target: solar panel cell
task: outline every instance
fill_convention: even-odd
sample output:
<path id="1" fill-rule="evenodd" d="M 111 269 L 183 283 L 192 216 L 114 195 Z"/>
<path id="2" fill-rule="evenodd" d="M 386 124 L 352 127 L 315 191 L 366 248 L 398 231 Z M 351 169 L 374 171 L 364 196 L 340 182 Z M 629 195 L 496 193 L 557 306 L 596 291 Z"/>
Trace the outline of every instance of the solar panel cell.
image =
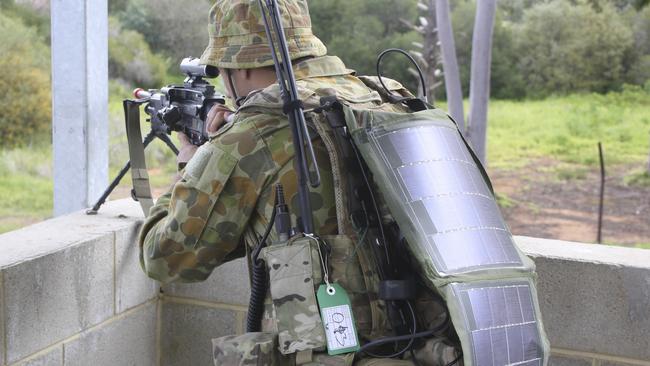
<path id="1" fill-rule="evenodd" d="M 524 351 L 524 347 L 519 347 L 515 345 L 522 344 L 523 340 L 522 335 L 522 328 L 520 327 L 514 326 L 506 328 L 508 345 L 508 349 L 509 363 L 517 363 L 525 361 Z"/>
<path id="2" fill-rule="evenodd" d="M 416 240 L 430 256 L 437 271 L 442 274 L 455 274 L 484 268 L 521 267 L 523 263 L 500 213 L 496 202 L 458 133 L 452 128 L 429 124 L 425 126 L 404 128 L 393 131 L 371 131 L 369 135 L 373 147 L 391 174 L 404 209 L 406 216 L 410 218 L 419 234 L 407 233 L 407 237 L 415 235 L 422 240 Z"/>
<path id="3" fill-rule="evenodd" d="M 500 284 L 492 283 L 475 283 L 455 284 L 451 285 L 464 312 L 465 325 L 469 331 L 471 345 L 473 350 L 474 363 L 478 365 L 499 366 L 529 364 L 536 365 L 541 362 L 542 355 L 541 338 L 532 300 L 532 292 L 530 284 L 526 281 L 510 281 Z"/>
<path id="4" fill-rule="evenodd" d="M 472 340 L 474 348 L 474 353 L 481 355 L 480 359 L 476 360 L 476 365 L 479 366 L 493 366 L 493 353 L 494 349 L 493 348 L 491 338 L 490 331 L 491 330 L 487 329 L 482 331 L 478 331 L 472 334 Z"/>

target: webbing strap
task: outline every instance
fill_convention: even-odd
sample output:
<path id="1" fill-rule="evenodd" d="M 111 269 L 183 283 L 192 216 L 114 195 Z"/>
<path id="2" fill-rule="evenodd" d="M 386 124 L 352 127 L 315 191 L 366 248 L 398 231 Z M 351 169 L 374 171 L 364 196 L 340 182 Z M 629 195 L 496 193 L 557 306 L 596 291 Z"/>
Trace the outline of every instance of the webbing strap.
<path id="1" fill-rule="evenodd" d="M 370 188 L 366 187 L 362 176 L 360 162 L 356 157 L 352 143 L 351 138 L 347 133 L 347 126 L 345 122 L 345 116 L 342 103 L 338 100 L 336 96 L 327 96 L 320 99 L 321 106 L 315 109 L 315 111 L 324 112 L 325 118 L 333 133 L 334 141 L 332 141 L 338 148 L 332 152 L 341 154 L 338 156 L 334 155 L 328 150 L 333 169 L 335 166 L 334 161 L 337 161 L 336 166 L 339 166 L 339 159 L 343 162 L 345 172 L 339 172 L 346 175 L 345 182 L 347 186 L 343 187 L 335 184 L 335 190 L 341 191 L 348 190 L 350 199 L 347 199 L 348 207 L 348 214 L 339 219 L 345 219 L 350 218 L 355 225 L 361 226 L 360 222 L 367 222 L 366 214 L 361 201 L 366 201 L 369 197 L 365 190 Z M 344 193 L 338 193 L 335 195 L 343 197 Z M 329 139 L 322 138 L 327 143 Z M 337 211 L 337 218 L 340 214 Z M 339 226 L 339 230 L 344 229 Z"/>
<path id="2" fill-rule="evenodd" d="M 139 202 L 146 217 L 153 204 L 152 196 L 146 164 L 144 152 L 144 147 L 140 127 L 140 118 L 139 103 L 132 100 L 125 100 L 123 104 L 125 113 L 125 117 L 127 136 L 131 166 L 131 173 L 133 185 L 133 198 Z"/>

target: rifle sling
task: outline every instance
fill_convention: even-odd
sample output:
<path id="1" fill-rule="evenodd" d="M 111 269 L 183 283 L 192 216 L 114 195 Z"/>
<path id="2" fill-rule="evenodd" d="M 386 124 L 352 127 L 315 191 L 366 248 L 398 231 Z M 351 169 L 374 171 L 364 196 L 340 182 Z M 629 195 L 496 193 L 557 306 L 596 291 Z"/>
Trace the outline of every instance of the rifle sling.
<path id="1" fill-rule="evenodd" d="M 153 201 L 146 164 L 141 132 L 140 127 L 140 112 L 139 107 L 140 103 L 132 100 L 125 100 L 123 106 L 124 106 L 127 136 L 131 166 L 131 173 L 133 185 L 132 195 L 135 200 L 139 202 L 146 217 L 153 205 Z"/>

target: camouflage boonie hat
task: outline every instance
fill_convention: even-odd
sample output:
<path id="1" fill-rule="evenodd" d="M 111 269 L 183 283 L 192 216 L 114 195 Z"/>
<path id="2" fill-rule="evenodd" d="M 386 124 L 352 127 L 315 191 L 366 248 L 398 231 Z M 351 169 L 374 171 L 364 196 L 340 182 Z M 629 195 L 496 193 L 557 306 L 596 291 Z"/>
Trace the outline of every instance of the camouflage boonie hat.
<path id="1" fill-rule="evenodd" d="M 210 12 L 209 32 L 210 36 L 209 44 L 201 57 L 201 63 L 223 68 L 231 68 L 242 69 L 263 67 L 273 65 L 270 48 L 268 43 L 261 11 L 258 0 L 218 0 Z M 327 51 L 325 45 L 311 32 L 311 22 L 306 0 L 277 0 L 281 16 L 291 60 L 308 56 L 324 56 Z"/>

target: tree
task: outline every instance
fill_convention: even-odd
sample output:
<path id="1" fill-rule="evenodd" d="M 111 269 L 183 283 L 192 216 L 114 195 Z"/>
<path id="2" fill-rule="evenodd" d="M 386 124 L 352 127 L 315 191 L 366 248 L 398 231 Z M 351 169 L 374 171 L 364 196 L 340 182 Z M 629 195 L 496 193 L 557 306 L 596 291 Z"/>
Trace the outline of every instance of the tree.
<path id="1" fill-rule="evenodd" d="M 22 24 L 36 31 L 36 32 L 46 44 L 50 44 L 50 28 L 49 5 L 49 1 L 37 0 L 29 1 L 0 0 L 0 13 L 3 13 L 6 17 L 20 20 Z"/>
<path id="2" fill-rule="evenodd" d="M 602 4 L 603 10 L 598 12 L 588 4 L 580 3 L 573 5 L 565 0 L 555 0 L 536 5 L 526 11 L 523 22 L 517 26 L 517 49 L 521 57 L 518 68 L 530 90 L 535 91 L 537 95 L 543 96 L 552 93 L 565 93 L 575 91 L 585 91 L 604 92 L 619 88 L 623 81 L 624 72 L 623 59 L 633 43 L 632 33 L 616 9 L 606 3 Z"/>
<path id="3" fill-rule="evenodd" d="M 436 0 L 435 4 L 438 35 L 440 42 L 446 92 L 449 109 L 452 118 L 456 121 L 463 132 L 465 131 L 465 127 L 463 105 L 463 96 L 461 86 L 458 64 L 456 56 L 456 49 L 454 39 L 453 31 L 450 19 L 450 10 L 448 0 Z"/>
<path id="4" fill-rule="evenodd" d="M 529 0 L 500 0 L 497 5 L 492 38 L 492 60 L 490 76 L 490 98 L 505 99 L 518 99 L 526 97 L 526 86 L 521 74 L 517 69 L 520 56 L 516 50 L 515 43 L 517 36 L 515 26 L 516 20 L 523 16 L 524 6 Z M 476 1 L 458 0 L 449 3 L 453 6 L 451 16 L 454 34 L 462 88 L 465 97 L 469 96 L 470 70 L 472 51 L 472 40 L 476 7 Z M 512 2 L 517 4 L 509 6 Z"/>
<path id="5" fill-rule="evenodd" d="M 413 22 L 417 16 L 417 0 L 320 0 L 309 2 L 313 31 L 327 46 L 329 54 L 338 56 L 345 62 L 347 66 L 354 69 L 361 75 L 376 75 L 375 61 L 380 52 L 388 48 L 398 48 L 407 49 L 411 47 L 413 42 L 421 42 L 421 36 L 403 23 L 402 18 Z M 385 58 L 382 64 L 384 76 L 398 80 L 414 91 L 417 87 L 416 81 L 408 70 L 409 62 L 404 58 L 393 54 Z"/>
<path id="6" fill-rule="evenodd" d="M 51 117 L 51 102 L 49 72 L 50 54 L 49 49 L 37 33 L 34 28 L 28 27 L 19 20 L 9 18 L 0 13 L 0 68 L 0 99 L 0 103 L 3 107 L 0 117 L 0 146 L 9 147 L 29 143 L 35 136 L 45 136 L 49 132 Z"/>
<path id="7" fill-rule="evenodd" d="M 646 7 L 639 11 L 628 9 L 623 13 L 624 23 L 631 27 L 633 34 L 633 39 L 634 45 L 626 53 L 623 61 L 625 72 L 625 82 L 638 85 L 642 85 L 648 80 L 650 80 L 650 7 Z"/>
<path id="8" fill-rule="evenodd" d="M 440 74 L 440 68 L 442 64 L 436 24 L 436 12 L 434 0 L 428 0 L 427 4 L 418 1 L 418 7 L 422 12 L 424 16 L 419 16 L 417 24 L 404 19 L 400 19 L 406 26 L 421 35 L 423 42 L 412 42 L 416 49 L 410 51 L 411 56 L 415 59 L 421 69 L 426 87 L 427 100 L 431 105 L 435 104 L 435 89 L 443 83 L 437 80 Z M 419 72 L 411 66 L 408 70 L 415 78 L 419 80 Z M 419 95 L 424 95 L 423 86 L 418 86 Z"/>
<path id="9" fill-rule="evenodd" d="M 490 76 L 492 35 L 496 9 L 496 0 L 482 0 L 477 3 L 472 49 L 471 77 L 470 82 L 470 110 L 469 123 L 467 131 L 467 136 L 476 154 L 484 165 L 486 162 L 486 144 L 487 114 L 490 91 Z"/>
<path id="10" fill-rule="evenodd" d="M 125 28 L 137 31 L 143 35 L 153 52 L 162 53 L 170 57 L 173 65 L 178 65 L 184 57 L 192 56 L 199 57 L 209 42 L 207 28 L 210 3 L 205 0 L 186 1 L 168 0 L 149 1 L 145 0 L 132 0 L 126 6 L 126 10 L 117 14 Z"/>
<path id="11" fill-rule="evenodd" d="M 135 86 L 146 88 L 158 88 L 168 82 L 167 77 L 167 70 L 170 62 L 165 58 L 155 54 L 151 51 L 142 34 L 133 30 L 123 29 L 118 19 L 114 17 L 109 17 L 109 38 L 108 42 L 109 50 L 109 74 L 111 78 L 121 80 Z"/>

